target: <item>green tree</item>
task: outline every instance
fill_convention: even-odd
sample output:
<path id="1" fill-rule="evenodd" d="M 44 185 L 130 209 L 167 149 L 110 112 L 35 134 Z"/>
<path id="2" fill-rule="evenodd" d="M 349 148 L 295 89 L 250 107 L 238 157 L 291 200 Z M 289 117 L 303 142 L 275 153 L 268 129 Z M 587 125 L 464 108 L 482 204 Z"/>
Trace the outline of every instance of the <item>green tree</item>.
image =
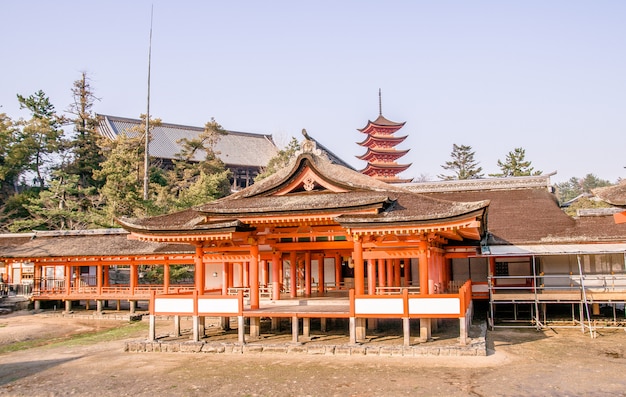
<path id="1" fill-rule="evenodd" d="M 259 173 L 255 179 L 255 181 L 259 181 L 266 178 L 271 175 L 275 173 L 279 170 L 287 166 L 291 160 L 295 157 L 296 152 L 300 150 L 301 148 L 300 144 L 296 138 L 292 136 L 292 138 L 288 144 L 285 148 L 280 150 L 275 156 L 270 159 L 266 167 Z"/>
<path id="2" fill-rule="evenodd" d="M 158 190 L 157 205 L 163 212 L 184 209 L 223 197 L 230 193 L 230 185 L 229 181 L 230 171 L 226 169 L 225 165 L 217 156 L 215 149 L 220 137 L 228 133 L 212 118 L 205 126 L 204 131 L 195 138 L 191 139 L 184 138 L 178 141 L 182 148 L 177 155 L 177 160 L 173 160 L 173 168 L 165 174 L 167 182 L 167 189 L 162 188 Z M 195 161 L 198 153 L 204 153 L 203 161 Z"/>
<path id="3" fill-rule="evenodd" d="M 531 161 L 525 160 L 525 149 L 519 147 L 508 153 L 504 162 L 498 159 L 497 164 L 501 171 L 500 173 L 493 174 L 489 174 L 490 176 L 495 177 L 533 176 L 541 175 L 543 171 L 535 171 L 531 165 Z"/>
<path id="4" fill-rule="evenodd" d="M 13 121 L 4 113 L 0 113 L 0 202 L 4 202 L 9 196 L 18 192 L 18 186 L 19 176 L 28 165 L 28 157 L 24 150 L 16 150 L 16 145 L 19 141 L 18 130 Z"/>
<path id="5" fill-rule="evenodd" d="M 52 177 L 46 189 L 40 191 L 38 195 L 30 197 L 23 204 L 23 208 L 28 211 L 28 215 L 15 220 L 8 227 L 11 232 L 23 232 L 33 230 L 73 230 L 90 228 L 95 226 L 91 220 L 91 214 L 88 210 L 90 202 L 84 203 L 90 195 L 85 195 L 79 181 L 80 176 L 67 174 L 62 170 L 56 170 L 52 172 Z M 92 186 L 90 190 L 96 190 Z"/>
<path id="6" fill-rule="evenodd" d="M 153 215 L 153 203 L 143 200 L 144 151 L 145 125 L 145 115 L 141 114 L 143 124 L 125 131 L 114 140 L 102 142 L 102 152 L 105 159 L 100 165 L 100 169 L 94 170 L 93 176 L 95 180 L 102 184 L 100 191 L 100 201 L 98 205 L 98 212 L 100 219 L 98 223 L 104 226 L 115 226 L 115 218 L 122 216 L 133 216 L 138 217 Z M 151 131 L 162 123 L 160 119 L 150 120 Z"/>
<path id="7" fill-rule="evenodd" d="M 600 187 L 613 185 L 608 180 L 604 180 L 591 173 L 590 173 L 581 178 L 573 177 L 566 181 L 555 185 L 557 197 L 561 204 L 565 203 L 585 193 L 590 194 L 593 189 Z"/>
<path id="8" fill-rule="evenodd" d="M 74 135 L 69 143 L 70 149 L 72 156 L 70 163 L 66 167 L 67 173 L 79 175 L 79 186 L 85 188 L 95 186 L 102 186 L 93 178 L 93 173 L 100 168 L 100 163 L 105 161 L 98 144 L 99 137 L 96 131 L 98 120 L 92 110 L 96 98 L 86 73 L 82 71 L 81 78 L 75 81 L 72 88 L 73 101 L 70 105 L 68 111 L 73 116 L 71 119 L 74 125 Z"/>
<path id="9" fill-rule="evenodd" d="M 30 120 L 19 120 L 18 125 L 22 127 L 18 140 L 12 149 L 25 153 L 21 155 L 27 157 L 29 165 L 28 169 L 35 174 L 34 183 L 42 190 L 45 186 L 45 177 L 49 171 L 55 167 L 55 156 L 61 158 L 66 145 L 64 140 L 62 126 L 64 118 L 57 115 L 56 110 L 43 91 L 40 90 L 27 98 L 17 94 L 21 109 L 28 109 L 31 114 Z"/>
<path id="10" fill-rule="evenodd" d="M 451 153 L 452 160 L 447 162 L 440 167 L 453 172 L 453 175 L 445 175 L 441 174 L 437 177 L 443 180 L 455 180 L 478 179 L 483 177 L 482 171 L 482 167 L 478 167 L 478 162 L 474 160 L 475 151 L 472 151 L 472 146 L 453 144 L 453 149 Z"/>

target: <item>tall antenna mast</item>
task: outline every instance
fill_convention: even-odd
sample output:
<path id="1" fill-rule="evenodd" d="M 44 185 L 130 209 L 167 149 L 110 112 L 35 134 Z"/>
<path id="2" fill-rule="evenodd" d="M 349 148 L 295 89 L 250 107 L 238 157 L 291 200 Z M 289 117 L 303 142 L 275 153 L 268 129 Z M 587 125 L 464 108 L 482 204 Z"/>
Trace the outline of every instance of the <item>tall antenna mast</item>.
<path id="1" fill-rule="evenodd" d="M 146 114 L 145 139 L 144 171 L 144 180 L 143 199 L 148 200 L 149 171 L 149 142 L 150 138 L 149 134 L 150 128 L 150 84 L 151 52 L 152 33 L 153 15 L 153 4 L 151 7 L 151 17 L 150 30 L 149 43 L 148 66 L 147 93 L 147 110 Z"/>

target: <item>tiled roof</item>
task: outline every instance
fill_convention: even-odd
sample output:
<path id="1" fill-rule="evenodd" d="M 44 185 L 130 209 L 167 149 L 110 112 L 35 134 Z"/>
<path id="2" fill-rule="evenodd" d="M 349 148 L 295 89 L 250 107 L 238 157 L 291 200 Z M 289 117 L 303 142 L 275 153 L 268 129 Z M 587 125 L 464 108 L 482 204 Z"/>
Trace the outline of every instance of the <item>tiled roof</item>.
<path id="1" fill-rule="evenodd" d="M 216 155 L 228 166 L 238 166 L 265 167 L 271 158 L 277 154 L 278 150 L 273 141 L 271 135 L 231 131 L 227 131 L 226 135 L 220 137 L 215 147 Z M 205 128 L 163 123 L 152 130 L 152 139 L 150 149 L 151 156 L 166 159 L 175 159 L 181 148 L 178 142 L 182 138 L 193 139 L 203 132 Z M 132 128 L 140 125 L 141 120 L 103 115 L 99 115 L 99 124 L 98 131 L 107 138 L 113 139 L 120 134 L 129 132 Z M 194 161 L 202 161 L 205 156 L 205 152 L 195 154 Z"/>

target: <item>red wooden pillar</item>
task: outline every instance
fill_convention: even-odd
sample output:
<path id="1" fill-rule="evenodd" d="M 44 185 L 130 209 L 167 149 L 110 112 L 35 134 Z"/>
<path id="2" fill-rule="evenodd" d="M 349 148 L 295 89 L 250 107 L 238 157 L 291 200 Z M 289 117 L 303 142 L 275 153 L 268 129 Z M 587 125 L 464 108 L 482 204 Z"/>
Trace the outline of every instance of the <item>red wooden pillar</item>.
<path id="1" fill-rule="evenodd" d="M 400 262 L 397 258 L 393 260 L 393 264 L 394 282 L 395 286 L 400 287 L 401 285 L 401 275 Z"/>
<path id="2" fill-rule="evenodd" d="M 137 287 L 138 283 L 138 265 L 132 260 L 130 264 L 130 291 L 131 295 L 134 295 L 136 287 Z"/>
<path id="3" fill-rule="evenodd" d="M 243 271 L 244 267 L 244 263 L 242 262 L 236 264 L 238 268 L 237 281 L 235 285 L 233 286 L 238 287 L 243 287 L 244 285 Z"/>
<path id="4" fill-rule="evenodd" d="M 280 274 L 282 258 L 282 254 L 279 252 L 273 252 L 271 268 L 272 272 L 272 300 L 280 300 Z"/>
<path id="5" fill-rule="evenodd" d="M 419 262 L 419 273 L 420 291 L 420 295 L 427 295 L 429 291 L 428 286 L 429 282 L 428 265 L 428 260 L 427 251 L 428 245 L 426 241 L 421 241 L 419 244 L 419 254 L 418 258 Z"/>
<path id="6" fill-rule="evenodd" d="M 195 285 L 197 293 L 200 295 L 204 294 L 205 286 L 205 267 L 203 261 L 203 242 L 196 243 L 194 260 L 195 268 Z"/>
<path id="7" fill-rule="evenodd" d="M 165 293 L 168 293 L 169 291 L 171 281 L 170 276 L 170 265 L 171 264 L 168 263 L 164 264 L 163 277 L 163 289 Z"/>
<path id="8" fill-rule="evenodd" d="M 305 254 L 305 295 L 310 297 L 311 293 L 311 285 L 312 281 L 311 272 L 311 255 L 310 251 L 306 251 Z"/>
<path id="9" fill-rule="evenodd" d="M 407 286 L 411 286 L 412 284 L 411 264 L 411 259 L 409 258 L 405 258 L 404 261 L 404 269 L 405 283 Z"/>
<path id="10" fill-rule="evenodd" d="M 353 259 L 354 263 L 355 293 L 357 295 L 363 295 L 365 290 L 364 277 L 364 264 L 362 250 L 362 240 L 361 236 L 356 235 L 353 237 L 354 243 Z"/>
<path id="11" fill-rule="evenodd" d="M 103 268 L 103 286 L 107 287 L 110 286 L 110 277 L 109 275 L 110 267 L 109 265 L 105 265 Z"/>
<path id="12" fill-rule="evenodd" d="M 65 291 L 66 295 L 71 293 L 72 281 L 72 274 L 71 267 L 69 264 L 65 264 Z"/>
<path id="13" fill-rule="evenodd" d="M 269 261 L 265 260 L 262 260 L 263 275 L 262 280 L 262 285 L 267 286 L 269 285 L 269 278 L 270 280 L 269 273 Z"/>
<path id="14" fill-rule="evenodd" d="M 326 294 L 325 293 L 325 270 L 324 268 L 325 256 L 323 253 L 318 256 L 318 293 L 322 295 Z"/>
<path id="15" fill-rule="evenodd" d="M 250 248 L 251 261 L 249 263 L 249 267 L 250 300 L 250 309 L 259 309 L 259 250 L 256 241 L 254 241 Z"/>
<path id="16" fill-rule="evenodd" d="M 386 264 L 386 274 L 387 282 L 388 286 L 397 286 L 393 284 L 395 280 L 393 276 L 393 260 L 391 259 L 387 259 L 385 260 Z"/>
<path id="17" fill-rule="evenodd" d="M 228 281 L 232 279 L 233 278 L 229 277 L 229 273 L 230 267 L 228 262 L 223 262 L 222 265 L 222 295 L 228 295 L 228 289 L 230 285 Z"/>
<path id="18" fill-rule="evenodd" d="M 369 295 L 373 295 L 375 294 L 376 286 L 376 265 L 375 260 L 371 259 L 367 259 L 368 273 L 368 293 Z"/>
<path id="19" fill-rule="evenodd" d="M 242 286 L 245 287 L 250 287 L 250 273 L 249 275 L 250 262 L 243 262 L 242 265 L 242 279 L 243 277 Z"/>
<path id="20" fill-rule="evenodd" d="M 297 251 L 291 251 L 290 254 L 290 297 L 294 298 L 297 297 Z"/>
<path id="21" fill-rule="evenodd" d="M 386 287 L 386 277 L 385 260 L 383 259 L 377 259 L 377 263 L 378 273 L 379 282 L 378 283 L 380 287 Z"/>
<path id="22" fill-rule="evenodd" d="M 103 278 L 103 265 L 102 265 L 99 260 L 96 266 L 96 285 L 99 296 L 100 295 L 102 294 Z"/>
<path id="23" fill-rule="evenodd" d="M 335 253 L 334 257 L 335 275 L 335 282 L 336 290 L 339 290 L 342 280 L 342 261 L 341 256 L 339 253 Z"/>

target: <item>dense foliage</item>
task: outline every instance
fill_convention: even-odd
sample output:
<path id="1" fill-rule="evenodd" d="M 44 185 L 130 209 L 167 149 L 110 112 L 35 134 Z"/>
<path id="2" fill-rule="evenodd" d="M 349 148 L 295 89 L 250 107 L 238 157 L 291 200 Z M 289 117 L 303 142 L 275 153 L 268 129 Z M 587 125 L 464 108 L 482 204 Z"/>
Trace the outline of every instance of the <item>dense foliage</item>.
<path id="1" fill-rule="evenodd" d="M 47 96 L 41 90 L 30 96 L 16 95 L 21 107 L 29 112 L 29 118 L 15 121 L 5 114 L 0 114 L 0 232 L 18 232 L 36 230 L 59 230 L 116 227 L 115 219 L 121 216 L 139 217 L 167 213 L 180 210 L 225 196 L 229 193 L 229 172 L 212 150 L 221 136 L 226 133 L 213 118 L 206 124 L 204 132 L 196 139 L 179 142 L 182 149 L 171 168 L 152 160 L 149 167 L 149 199 L 143 199 L 145 131 L 144 127 L 129 130 L 112 141 L 99 135 L 96 130 L 98 123 L 93 107 L 96 98 L 86 74 L 82 73 L 80 79 L 74 82 L 72 89 L 73 99 L 65 115 L 59 115 Z M 201 161 L 192 160 L 198 151 L 206 155 Z M 151 131 L 160 124 L 160 120 L 150 120 Z"/>

